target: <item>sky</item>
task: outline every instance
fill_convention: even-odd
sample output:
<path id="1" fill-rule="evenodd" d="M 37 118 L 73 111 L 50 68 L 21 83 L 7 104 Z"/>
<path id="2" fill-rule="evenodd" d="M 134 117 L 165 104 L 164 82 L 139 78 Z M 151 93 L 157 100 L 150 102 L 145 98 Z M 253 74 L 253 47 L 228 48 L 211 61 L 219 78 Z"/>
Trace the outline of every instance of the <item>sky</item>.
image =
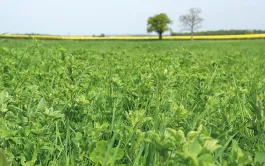
<path id="1" fill-rule="evenodd" d="M 151 16 L 161 13 L 166 13 L 174 22 L 170 26 L 174 32 L 178 32 L 182 29 L 178 20 L 179 16 L 187 13 L 188 9 L 194 7 L 202 8 L 203 12 L 201 15 L 205 20 L 200 31 L 208 30 L 231 29 L 265 29 L 265 0 L 92 0 L 6 0 L 0 0 L 0 34 L 6 32 L 11 33 L 35 33 L 61 35 L 99 35 L 102 33 L 109 35 L 147 34 L 147 19 Z"/>

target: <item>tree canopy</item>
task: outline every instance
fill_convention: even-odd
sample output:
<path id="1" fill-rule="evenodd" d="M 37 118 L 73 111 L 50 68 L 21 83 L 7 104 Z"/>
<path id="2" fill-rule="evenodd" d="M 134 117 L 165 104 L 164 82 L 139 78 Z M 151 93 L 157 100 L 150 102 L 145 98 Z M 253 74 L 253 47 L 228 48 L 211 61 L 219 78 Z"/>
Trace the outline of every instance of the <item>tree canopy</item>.
<path id="1" fill-rule="evenodd" d="M 162 13 L 160 14 L 154 15 L 153 17 L 149 17 L 147 25 L 148 25 L 147 32 L 154 32 L 158 33 L 160 41 L 161 39 L 162 41 L 162 34 L 165 32 L 170 30 L 171 29 L 167 26 L 172 23 L 172 19 L 171 21 L 168 16 L 164 13 Z"/>

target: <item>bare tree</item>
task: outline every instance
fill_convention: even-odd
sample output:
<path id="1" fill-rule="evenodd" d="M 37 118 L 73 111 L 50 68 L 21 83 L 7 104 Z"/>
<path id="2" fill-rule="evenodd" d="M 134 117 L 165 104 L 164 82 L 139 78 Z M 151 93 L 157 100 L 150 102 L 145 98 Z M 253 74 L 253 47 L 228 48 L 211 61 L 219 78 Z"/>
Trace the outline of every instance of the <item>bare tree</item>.
<path id="1" fill-rule="evenodd" d="M 201 26 L 201 25 L 204 19 L 200 17 L 200 15 L 202 12 L 202 10 L 198 8 L 191 8 L 190 10 L 189 8 L 189 13 L 185 15 L 181 15 L 179 18 L 179 20 L 182 24 L 182 25 L 184 28 L 184 30 L 187 30 L 191 32 L 191 40 L 193 40 L 194 32 L 196 30 L 202 27 Z"/>

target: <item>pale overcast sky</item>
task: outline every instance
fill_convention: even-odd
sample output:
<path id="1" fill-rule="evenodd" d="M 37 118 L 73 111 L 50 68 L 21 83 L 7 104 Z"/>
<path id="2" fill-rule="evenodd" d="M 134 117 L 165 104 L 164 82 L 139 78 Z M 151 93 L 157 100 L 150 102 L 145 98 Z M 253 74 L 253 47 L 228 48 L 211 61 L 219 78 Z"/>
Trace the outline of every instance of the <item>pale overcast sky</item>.
<path id="1" fill-rule="evenodd" d="M 41 33 L 45 34 L 72 35 L 90 35 L 103 33 L 120 35 L 125 34 L 147 34 L 146 27 L 148 17 L 163 12 L 167 14 L 174 22 L 170 27 L 176 32 L 180 31 L 178 19 L 180 15 L 185 14 L 190 7 L 198 7 L 203 10 L 202 17 L 205 19 L 202 30 L 233 29 L 265 29 L 265 0 L 93 0 L 6 0 L 0 0 L 0 33 Z"/>

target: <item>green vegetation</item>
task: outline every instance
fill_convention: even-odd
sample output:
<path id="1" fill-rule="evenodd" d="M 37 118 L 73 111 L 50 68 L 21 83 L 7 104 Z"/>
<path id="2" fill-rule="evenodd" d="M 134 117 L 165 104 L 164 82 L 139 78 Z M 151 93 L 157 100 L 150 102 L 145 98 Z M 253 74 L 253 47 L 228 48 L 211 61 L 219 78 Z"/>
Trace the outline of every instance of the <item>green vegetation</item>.
<path id="1" fill-rule="evenodd" d="M 5 165 L 9 163 L 17 166 L 88 165 L 100 166 L 129 165 L 135 166 L 146 165 L 196 166 L 231 165 L 239 166 L 248 165 L 265 166 L 265 120 L 264 113 L 265 91 L 265 58 L 264 41 L 202 41 L 196 42 L 162 41 L 46 41 L 13 40 L 0 40 L 0 164 Z"/>
<path id="2" fill-rule="evenodd" d="M 162 34 L 167 31 L 168 31 L 171 29 L 167 26 L 172 23 L 172 19 L 171 21 L 170 19 L 165 13 L 161 13 L 161 14 L 154 15 L 153 17 L 149 17 L 147 24 L 148 25 L 147 30 L 147 32 L 154 32 L 158 33 L 160 41 L 161 39 L 162 41 Z"/>

